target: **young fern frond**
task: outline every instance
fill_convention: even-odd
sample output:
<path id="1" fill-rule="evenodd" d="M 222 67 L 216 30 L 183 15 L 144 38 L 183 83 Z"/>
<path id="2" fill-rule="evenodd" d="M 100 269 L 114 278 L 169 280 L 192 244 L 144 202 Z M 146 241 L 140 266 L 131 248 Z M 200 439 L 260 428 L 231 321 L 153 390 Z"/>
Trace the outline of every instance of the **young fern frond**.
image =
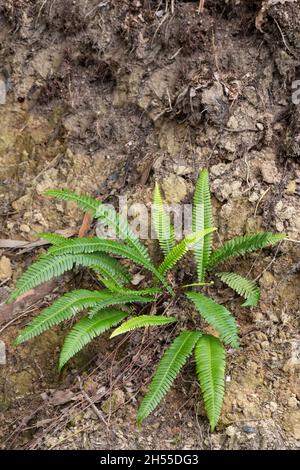
<path id="1" fill-rule="evenodd" d="M 139 328 L 151 326 L 161 326 L 178 321 L 173 317 L 167 317 L 155 315 L 143 315 L 129 319 L 120 326 L 112 333 L 110 337 L 112 338 L 119 335 Z"/>
<path id="2" fill-rule="evenodd" d="M 156 183 L 154 193 L 153 217 L 153 221 L 155 230 L 159 243 L 161 249 L 164 255 L 168 255 L 168 254 L 175 245 L 175 239 L 174 228 L 170 221 L 170 216 L 167 212 L 164 206 L 164 202 L 161 193 L 160 188 L 158 183 Z"/>
<path id="3" fill-rule="evenodd" d="M 202 335 L 196 344 L 195 351 L 196 371 L 198 380 L 200 384 L 206 411 L 209 419 L 211 431 L 213 432 L 218 422 L 222 406 L 224 394 L 225 370 L 225 351 L 219 339 L 210 335 Z"/>
<path id="4" fill-rule="evenodd" d="M 245 278 L 235 273 L 225 272 L 215 274 L 226 284 L 240 295 L 246 299 L 246 302 L 241 305 L 247 307 L 253 307 L 258 305 L 260 298 L 260 291 L 256 284 L 252 281 Z"/>
<path id="5" fill-rule="evenodd" d="M 213 268 L 213 267 L 231 257 L 243 255 L 250 252 L 269 246 L 271 246 L 286 238 L 286 236 L 281 234 L 273 234 L 270 232 L 263 232 L 254 234 L 242 236 L 232 239 L 225 243 L 223 246 L 212 253 L 208 263 L 209 269 Z"/>
<path id="6" fill-rule="evenodd" d="M 52 327 L 70 318 L 85 308 L 92 307 L 98 302 L 101 296 L 101 292 L 81 289 L 79 290 L 75 290 L 62 296 L 58 299 L 50 306 L 46 308 L 25 327 L 18 336 L 16 340 L 16 344 L 20 344 L 41 334 Z"/>
<path id="7" fill-rule="evenodd" d="M 186 297 L 194 303 L 201 316 L 212 326 L 216 329 L 224 343 L 230 345 L 234 348 L 239 349 L 238 329 L 234 318 L 230 312 L 226 308 L 200 293 L 196 292 L 187 292 Z"/>
<path id="8" fill-rule="evenodd" d="M 101 272 L 105 276 L 117 283 L 124 284 L 131 280 L 129 275 L 124 267 L 114 259 L 100 253 L 90 254 L 71 254 L 71 253 L 58 256 L 51 255 L 50 250 L 49 250 L 48 254 L 42 256 L 25 271 L 17 281 L 15 288 L 8 298 L 8 302 L 10 302 L 29 290 L 51 279 L 59 276 L 72 269 L 74 265 L 94 268 L 97 272 Z"/>
<path id="9" fill-rule="evenodd" d="M 181 369 L 191 354 L 197 342 L 201 335 L 201 333 L 196 331 L 185 331 L 178 336 L 164 354 L 149 386 L 149 390 L 143 400 L 138 411 L 137 420 L 139 424 L 156 408 L 167 393 L 171 387 Z"/>
<path id="10" fill-rule="evenodd" d="M 205 169 L 200 172 L 196 185 L 193 202 L 193 211 L 192 215 L 193 227 L 193 231 L 196 232 L 212 227 L 212 209 L 209 185 L 209 177 L 207 169 Z M 197 270 L 198 282 L 204 282 L 206 267 L 207 266 L 211 252 L 213 233 L 209 233 L 196 243 L 194 248 Z"/>
<path id="11" fill-rule="evenodd" d="M 148 261 L 137 253 L 132 248 L 114 240 L 107 240 L 95 237 L 91 238 L 83 238 L 69 239 L 57 246 L 54 246 L 49 249 L 48 253 L 54 255 L 62 255 L 70 253 L 74 254 L 81 253 L 86 253 L 103 252 L 113 254 L 132 261 L 146 269 L 156 276 L 165 287 L 170 291 L 170 287 L 163 276 L 155 267 L 151 261 Z"/>
<path id="12" fill-rule="evenodd" d="M 207 234 L 208 234 L 215 230 L 215 228 L 209 228 L 194 234 L 188 235 L 179 243 L 171 250 L 159 267 L 158 271 L 163 275 L 169 270 L 173 268 L 178 261 L 184 256 L 191 247 Z"/>
<path id="13" fill-rule="evenodd" d="M 146 261 L 150 262 L 149 254 L 145 246 L 141 244 L 137 236 L 133 233 L 128 224 L 127 221 L 123 220 L 111 206 L 106 205 L 95 199 L 85 195 L 79 195 L 68 190 L 47 190 L 46 194 L 56 198 L 68 201 L 75 201 L 81 209 L 92 214 L 94 218 L 98 219 L 109 226 L 114 231 L 116 235 L 123 239 L 137 253 Z"/>
<path id="14" fill-rule="evenodd" d="M 93 339 L 119 323 L 127 316 L 126 312 L 111 308 L 103 310 L 91 318 L 86 316 L 78 321 L 65 338 L 61 351 L 59 361 L 59 370 L 76 354 Z"/>

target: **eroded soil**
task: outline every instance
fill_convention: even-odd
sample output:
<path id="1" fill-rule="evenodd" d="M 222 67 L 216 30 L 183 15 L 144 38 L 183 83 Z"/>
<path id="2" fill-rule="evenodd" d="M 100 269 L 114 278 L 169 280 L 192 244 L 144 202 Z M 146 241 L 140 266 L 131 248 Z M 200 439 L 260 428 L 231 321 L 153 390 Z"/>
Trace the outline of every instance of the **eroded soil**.
<path id="1" fill-rule="evenodd" d="M 0 77 L 8 87 L 6 105 L 0 105 L 0 238 L 33 241 L 39 231 L 78 230 L 83 218 L 74 205 L 45 199 L 42 192 L 49 188 L 66 188 L 95 195 L 114 204 L 118 195 L 127 195 L 130 202 L 150 203 L 154 180 L 159 180 L 169 202 L 190 202 L 198 169 L 209 166 L 215 218 L 219 231 L 219 243 L 230 237 L 260 230 L 284 232 L 293 240 L 299 239 L 300 219 L 300 146 L 300 106 L 292 103 L 292 82 L 299 77 L 300 27 L 300 1 L 240 1 L 206 0 L 204 12 L 199 14 L 197 1 L 175 1 L 173 13 L 169 2 L 150 0 L 115 1 L 63 1 L 0 0 Z M 136 407 L 162 352 L 172 335 L 172 328 L 163 329 L 156 338 L 138 333 L 132 335 L 120 346 L 104 337 L 93 342 L 59 375 L 56 366 L 59 348 L 70 325 L 51 331 L 23 346 L 14 348 L 13 341 L 19 329 L 60 293 L 74 287 L 97 282 L 82 271 L 69 274 L 42 298 L 21 310 L 12 312 L 11 321 L 0 324 L 1 338 L 6 347 L 7 365 L 0 365 L 0 435 L 3 448 L 77 448 L 225 449 L 296 448 L 300 441 L 299 244 L 285 241 L 280 246 L 232 263 L 229 267 L 257 279 L 263 289 L 260 307 L 247 310 L 240 307 L 241 301 L 220 284 L 211 289 L 211 294 L 233 311 L 240 326 L 242 348 L 238 353 L 229 350 L 225 402 L 217 431 L 211 436 L 190 362 L 164 402 L 139 430 L 135 422 Z M 0 249 L 0 294 L 2 303 L 20 274 L 44 248 L 25 250 Z M 177 275 L 180 280 L 192 282 L 192 264 L 188 262 Z M 191 313 L 186 303 L 170 306 L 174 314 Z"/>

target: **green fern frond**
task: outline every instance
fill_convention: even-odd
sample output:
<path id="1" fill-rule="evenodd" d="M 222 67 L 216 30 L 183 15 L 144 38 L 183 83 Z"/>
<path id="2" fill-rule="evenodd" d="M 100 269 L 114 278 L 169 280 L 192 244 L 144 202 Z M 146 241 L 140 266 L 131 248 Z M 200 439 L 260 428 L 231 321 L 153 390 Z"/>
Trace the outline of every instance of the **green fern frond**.
<path id="1" fill-rule="evenodd" d="M 198 380 L 200 384 L 204 401 L 206 411 L 209 419 L 211 431 L 213 432 L 218 422 L 221 412 L 224 394 L 225 370 L 225 351 L 220 341 L 216 337 L 209 335 L 202 335 L 198 341 L 195 348 L 196 371 Z"/>
<path id="2" fill-rule="evenodd" d="M 18 336 L 16 340 L 16 344 L 20 344 L 39 335 L 54 326 L 70 318 L 85 308 L 92 307 L 98 302 L 101 296 L 101 292 L 81 289 L 79 290 L 75 290 L 62 296 L 58 299 L 50 306 L 46 308 L 25 327 Z"/>
<path id="3" fill-rule="evenodd" d="M 65 272 L 72 269 L 74 262 L 74 256 L 68 256 L 54 257 L 46 255 L 42 256 L 26 270 L 16 282 L 16 286 L 6 302 L 10 302 L 12 301 L 29 290 L 41 284 L 61 275 Z"/>
<path id="4" fill-rule="evenodd" d="M 176 378 L 176 377 L 191 354 L 201 334 L 200 332 L 194 331 L 185 331 L 178 336 L 164 354 L 150 384 L 149 389 L 140 406 L 137 417 L 137 420 L 139 424 L 156 408 L 167 393 L 171 387 Z"/>
<path id="5" fill-rule="evenodd" d="M 45 195 L 56 198 L 60 200 L 68 201 L 72 201 L 76 202 L 78 206 L 82 211 L 90 213 L 93 216 L 95 216 L 97 210 L 100 202 L 96 199 L 92 197 L 87 195 L 78 194 L 66 189 L 61 190 L 49 190 L 45 191 Z"/>
<path id="6" fill-rule="evenodd" d="M 90 267 L 98 274 L 99 274 L 109 281 L 114 283 L 120 287 L 130 282 L 131 280 L 131 276 L 126 268 L 115 259 L 105 254 L 93 253 L 95 254 L 85 254 L 75 255 L 78 260 L 75 264 L 80 264 L 87 267 L 87 264 L 80 263 L 80 260 L 88 259 L 90 263 Z"/>
<path id="7" fill-rule="evenodd" d="M 127 313 L 116 309 L 106 309 L 108 310 L 103 310 L 92 318 L 88 317 L 84 317 L 78 321 L 70 331 L 66 337 L 60 354 L 59 363 L 59 370 L 76 354 L 93 339 L 119 323 L 127 316 Z"/>
<path id="8" fill-rule="evenodd" d="M 97 272 L 101 271 L 102 274 L 117 283 L 123 284 L 129 281 L 130 277 L 125 268 L 116 261 L 108 256 L 101 254 L 70 254 L 72 253 L 59 256 L 55 256 L 48 254 L 42 256 L 26 270 L 21 277 L 17 280 L 16 287 L 10 295 L 8 301 L 10 302 L 31 289 L 51 279 L 59 276 L 72 269 L 74 265 L 94 268 Z"/>
<path id="9" fill-rule="evenodd" d="M 197 309 L 203 318 L 212 326 L 216 329 L 224 343 L 230 345 L 234 348 L 238 348 L 239 346 L 238 331 L 236 323 L 234 318 L 230 312 L 226 308 L 200 293 L 196 292 L 187 292 L 186 297 L 194 303 Z"/>
<path id="10" fill-rule="evenodd" d="M 209 185 L 209 177 L 207 169 L 205 169 L 200 172 L 196 185 L 193 202 L 193 231 L 196 232 L 206 229 L 212 226 L 212 209 Z M 205 276 L 206 266 L 207 266 L 211 252 L 212 242 L 212 233 L 209 233 L 199 241 L 195 245 L 194 249 L 197 269 L 198 281 L 203 283 Z"/>
<path id="11" fill-rule="evenodd" d="M 235 256 L 239 256 L 269 246 L 273 245 L 285 239 L 287 236 L 280 234 L 273 234 L 270 232 L 263 232 L 255 234 L 247 235 L 238 237 L 228 241 L 220 248 L 213 252 L 209 260 L 209 265 L 208 263 L 210 269 L 229 258 Z"/>
<path id="12" fill-rule="evenodd" d="M 163 275 L 169 270 L 173 268 L 176 263 L 185 255 L 190 248 L 202 238 L 206 235 L 214 231 L 216 228 L 209 228 L 199 232 L 188 235 L 179 243 L 171 250 L 159 267 L 158 271 Z"/>
<path id="13" fill-rule="evenodd" d="M 139 291 L 130 291 L 128 293 L 124 290 L 120 292 L 113 292 L 109 290 L 103 290 L 98 292 L 102 294 L 89 313 L 89 317 L 91 318 L 103 309 L 115 305 L 125 305 L 131 303 L 146 303 L 153 302 L 153 298 L 142 295 L 139 295 Z"/>
<path id="14" fill-rule="evenodd" d="M 47 190 L 46 194 L 56 198 L 68 201 L 73 201 L 77 203 L 79 207 L 85 211 L 90 212 L 93 216 L 95 218 L 106 224 L 114 231 L 117 236 L 121 238 L 129 244 L 133 250 L 135 250 L 141 257 L 150 262 L 150 256 L 145 246 L 141 244 L 137 236 L 133 232 L 126 221 L 122 219 L 112 207 L 104 204 L 97 200 L 86 195 L 80 195 L 68 190 Z"/>
<path id="15" fill-rule="evenodd" d="M 116 336 L 138 328 L 152 326 L 159 326 L 168 324 L 178 321 L 173 317 L 168 317 L 153 315 L 140 315 L 142 316 L 135 317 L 130 319 L 124 323 L 113 332 L 110 337 L 112 338 Z"/>
<path id="16" fill-rule="evenodd" d="M 137 302 L 138 303 L 144 303 L 151 302 L 153 298 L 134 294 L 117 294 L 107 290 L 98 291 L 80 290 L 75 290 L 66 294 L 57 300 L 50 306 L 42 311 L 40 315 L 33 320 L 20 334 L 15 342 L 19 344 L 40 334 L 63 321 L 68 319 L 85 308 L 92 308 L 88 316 L 92 317 L 102 310 L 111 306 Z"/>
<path id="17" fill-rule="evenodd" d="M 37 237 L 49 241 L 49 243 L 54 245 L 58 245 L 63 242 L 67 240 L 67 238 L 59 234 L 55 233 L 43 232 L 41 232 L 36 234 Z"/>
<path id="18" fill-rule="evenodd" d="M 156 183 L 154 193 L 153 216 L 153 221 L 156 234 L 158 238 L 159 244 L 164 255 L 166 256 L 171 250 L 175 245 L 175 239 L 174 228 L 170 221 L 170 215 L 166 211 L 164 206 L 164 202 L 161 193 L 160 188 L 158 183 Z"/>
<path id="19" fill-rule="evenodd" d="M 220 273 L 215 273 L 219 278 L 232 289 L 238 293 L 238 294 L 246 299 L 246 302 L 241 306 L 248 307 L 246 306 L 252 307 L 257 306 L 260 298 L 260 291 L 256 284 L 252 281 L 245 278 L 235 273 L 225 272 Z"/>
<path id="20" fill-rule="evenodd" d="M 148 270 L 158 278 L 166 288 L 170 291 L 170 287 L 164 278 L 164 277 L 154 266 L 151 261 L 147 261 L 144 257 L 142 257 L 132 248 L 114 240 L 107 240 L 95 237 L 91 238 L 83 238 L 69 239 L 60 245 L 51 247 L 48 252 L 49 254 L 56 255 L 62 255 L 69 254 L 103 252 L 113 254 L 132 261 Z"/>

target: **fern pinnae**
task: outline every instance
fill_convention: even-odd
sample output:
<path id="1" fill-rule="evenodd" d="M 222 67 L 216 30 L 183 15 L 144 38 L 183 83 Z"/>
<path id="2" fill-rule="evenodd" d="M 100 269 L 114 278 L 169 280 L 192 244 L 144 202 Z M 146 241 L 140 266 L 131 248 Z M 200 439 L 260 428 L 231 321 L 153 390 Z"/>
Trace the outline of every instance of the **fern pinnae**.
<path id="1" fill-rule="evenodd" d="M 110 337 L 112 338 L 121 334 L 134 330 L 138 328 L 153 326 L 160 326 L 169 324 L 178 321 L 173 317 L 167 317 L 155 315 L 142 315 L 130 319 L 125 322 L 112 333 Z"/>
<path id="2" fill-rule="evenodd" d="M 16 344 L 20 344 L 41 334 L 52 327 L 70 318 L 77 313 L 86 308 L 94 306 L 101 299 L 101 293 L 98 291 L 91 291 L 83 289 L 79 289 L 66 294 L 55 301 L 50 306 L 46 308 L 25 327 L 18 336 L 16 340 Z"/>
<path id="3" fill-rule="evenodd" d="M 191 247 L 207 234 L 208 234 L 217 229 L 213 228 L 208 228 L 208 229 L 188 235 L 179 243 L 172 249 L 164 260 L 159 267 L 158 271 L 163 275 L 169 270 L 173 268 L 178 261 L 184 256 Z"/>
<path id="4" fill-rule="evenodd" d="M 151 272 L 167 289 L 172 294 L 172 290 L 162 274 L 155 267 L 151 261 L 148 261 L 142 257 L 134 250 L 132 248 L 114 240 L 105 240 L 97 237 L 87 238 L 69 239 L 58 246 L 54 246 L 49 249 L 49 254 L 54 255 L 76 254 L 81 253 L 88 253 L 101 252 L 113 254 L 121 257 L 125 259 L 128 259 L 141 266 Z"/>
<path id="5" fill-rule="evenodd" d="M 33 288 L 53 278 L 61 275 L 65 272 L 72 269 L 74 262 L 74 256 L 66 256 L 56 257 L 47 255 L 43 255 L 24 272 L 17 281 L 15 288 L 10 295 L 7 302 L 11 302 L 18 297 Z"/>
<path id="6" fill-rule="evenodd" d="M 123 220 L 112 207 L 104 204 L 96 199 L 86 195 L 81 195 L 68 190 L 47 190 L 46 194 L 56 198 L 68 201 L 75 201 L 82 210 L 90 213 L 96 218 L 108 225 L 114 231 L 117 236 L 119 236 L 131 246 L 133 250 L 141 256 L 146 261 L 150 262 L 150 256 L 145 246 L 141 244 L 137 236 L 133 233 L 128 224 L 127 221 Z"/>
<path id="7" fill-rule="evenodd" d="M 171 387 L 181 369 L 188 359 L 201 335 L 201 333 L 197 331 L 185 331 L 178 336 L 164 354 L 154 375 L 150 384 L 149 389 L 140 406 L 138 411 L 137 420 L 139 424 L 156 408 L 167 393 Z"/>
<path id="8" fill-rule="evenodd" d="M 132 303 L 148 303 L 153 301 L 153 298 L 141 295 L 140 296 L 137 290 L 136 292 L 132 291 L 128 293 L 124 290 L 125 291 L 112 292 L 107 290 L 98 292 L 102 294 L 101 296 L 89 313 L 89 317 L 93 318 L 92 317 L 102 310 L 109 307 L 119 305 L 119 306 Z"/>
<path id="9" fill-rule="evenodd" d="M 91 318 L 86 316 L 79 320 L 66 336 L 60 355 L 59 362 L 59 370 L 76 354 L 93 339 L 119 323 L 127 316 L 127 313 L 120 310 L 112 309 L 106 309 Z"/>
<path id="10" fill-rule="evenodd" d="M 196 185 L 193 202 L 193 214 L 192 212 L 193 228 L 194 233 L 208 228 L 212 226 L 212 208 L 209 184 L 209 179 L 208 170 L 206 168 L 200 172 Z M 209 233 L 196 243 L 194 249 L 197 268 L 198 282 L 204 282 L 206 267 L 207 266 L 211 252 L 212 242 L 212 233 Z"/>
<path id="11" fill-rule="evenodd" d="M 280 234 L 273 234 L 270 232 L 262 232 L 254 234 L 246 235 L 234 238 L 225 243 L 222 247 L 216 250 L 211 254 L 208 265 L 210 270 L 211 269 L 222 262 L 231 257 L 243 255 L 268 246 L 271 246 L 285 239 L 287 236 Z"/>
<path id="12" fill-rule="evenodd" d="M 153 221 L 155 230 L 159 243 L 161 250 L 166 257 L 171 250 L 175 245 L 175 237 L 174 228 L 170 221 L 170 216 L 167 212 L 164 206 L 164 202 L 161 193 L 160 188 L 158 183 L 156 182 L 154 192 L 153 217 Z"/>
<path id="13" fill-rule="evenodd" d="M 238 330 L 236 322 L 232 314 L 227 309 L 210 298 L 198 292 L 186 292 L 186 297 L 193 302 L 201 316 L 212 326 L 216 329 L 224 343 L 230 345 L 234 348 L 238 349 L 239 345 Z"/>
<path id="14" fill-rule="evenodd" d="M 246 302 L 241 305 L 247 308 L 247 306 L 252 307 L 257 306 L 259 302 L 260 298 L 260 291 L 256 284 L 252 281 L 241 276 L 235 273 L 229 272 L 216 273 L 216 275 L 226 284 L 241 296 L 245 298 Z"/>
<path id="15" fill-rule="evenodd" d="M 225 351 L 219 339 L 210 335 L 202 335 L 196 344 L 195 351 L 196 371 L 198 380 L 200 384 L 206 411 L 209 419 L 211 431 L 213 432 L 218 422 L 221 412 L 224 394 L 225 372 Z"/>
<path id="16" fill-rule="evenodd" d="M 62 243 L 67 240 L 67 238 L 60 234 L 56 233 L 42 232 L 40 232 L 35 235 L 38 237 L 38 238 L 46 240 L 51 244 L 56 245 L 58 245 Z"/>

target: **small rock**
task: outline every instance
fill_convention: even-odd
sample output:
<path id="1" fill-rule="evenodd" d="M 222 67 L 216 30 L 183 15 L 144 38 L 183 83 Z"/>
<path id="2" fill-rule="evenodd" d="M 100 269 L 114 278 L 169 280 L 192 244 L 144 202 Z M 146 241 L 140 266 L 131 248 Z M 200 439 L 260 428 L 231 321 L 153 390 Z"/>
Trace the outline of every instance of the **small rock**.
<path id="1" fill-rule="evenodd" d="M 30 199 L 30 196 L 31 195 L 27 194 L 12 202 L 12 206 L 14 210 L 19 211 L 27 207 Z"/>
<path id="2" fill-rule="evenodd" d="M 276 168 L 275 162 L 269 161 L 265 162 L 263 162 L 260 167 L 263 179 L 266 183 L 270 184 L 274 184 L 279 183 L 280 179 L 280 175 L 278 173 L 277 166 Z"/>
<path id="3" fill-rule="evenodd" d="M 232 437 L 236 434 L 236 430 L 234 426 L 228 426 L 226 430 L 226 435 L 230 437 Z"/>
<path id="4" fill-rule="evenodd" d="M 123 391 L 118 389 L 117 389 L 112 392 L 112 393 L 110 397 L 102 403 L 101 408 L 105 413 L 110 414 L 111 412 L 115 412 L 120 406 L 124 405 L 125 401 L 125 395 Z"/>
<path id="5" fill-rule="evenodd" d="M 167 202 L 172 203 L 177 203 L 182 201 L 185 197 L 187 193 L 187 186 L 185 181 L 182 177 L 175 175 L 171 175 L 169 176 L 163 180 L 162 185 L 164 191 L 165 197 Z"/>
<path id="6" fill-rule="evenodd" d="M 276 411 L 278 407 L 277 403 L 273 402 L 270 402 L 269 404 L 269 408 L 270 408 L 272 412 L 275 412 Z"/>
<path id="7" fill-rule="evenodd" d="M 262 123 L 258 122 L 256 124 L 257 129 L 261 131 L 265 130 L 264 129 L 264 125 Z"/>
<path id="8" fill-rule="evenodd" d="M 0 365 L 6 365 L 6 347 L 4 342 L 0 340 Z"/>
<path id="9" fill-rule="evenodd" d="M 250 434 L 252 433 L 256 433 L 256 428 L 252 426 L 248 425 L 244 425 L 242 428 L 242 430 L 246 433 Z"/>
<path id="10" fill-rule="evenodd" d="M 180 176 L 185 175 L 187 175 L 193 173 L 193 168 L 188 166 L 186 166 L 182 163 L 183 164 L 174 164 L 173 168 L 175 173 Z"/>
<path id="11" fill-rule="evenodd" d="M 298 403 L 298 399 L 297 401 L 296 397 L 290 397 L 288 401 L 288 407 L 295 409 L 297 409 Z"/>
<path id="12" fill-rule="evenodd" d="M 296 192 L 297 186 L 297 184 L 295 180 L 290 180 L 286 188 L 286 192 L 288 195 L 292 195 Z"/>
<path id="13" fill-rule="evenodd" d="M 0 280 L 7 280 L 11 278 L 12 276 L 12 270 L 11 263 L 10 259 L 5 256 L 2 256 L 0 260 Z"/>
<path id="14" fill-rule="evenodd" d="M 20 227 L 20 231 L 24 232 L 25 233 L 29 233 L 30 231 L 30 227 L 26 224 L 21 224 Z"/>

